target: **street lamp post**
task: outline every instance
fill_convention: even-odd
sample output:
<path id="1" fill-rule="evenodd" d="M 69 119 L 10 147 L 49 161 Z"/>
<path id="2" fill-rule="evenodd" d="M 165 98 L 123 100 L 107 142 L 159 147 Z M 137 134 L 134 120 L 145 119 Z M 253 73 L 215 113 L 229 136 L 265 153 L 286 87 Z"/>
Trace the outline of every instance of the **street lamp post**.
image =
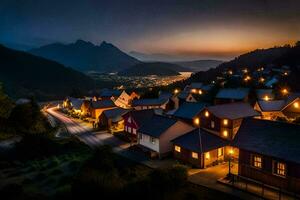
<path id="1" fill-rule="evenodd" d="M 232 147 L 229 151 L 228 167 L 228 176 L 231 180 L 231 161 L 233 153 L 234 153 Z"/>

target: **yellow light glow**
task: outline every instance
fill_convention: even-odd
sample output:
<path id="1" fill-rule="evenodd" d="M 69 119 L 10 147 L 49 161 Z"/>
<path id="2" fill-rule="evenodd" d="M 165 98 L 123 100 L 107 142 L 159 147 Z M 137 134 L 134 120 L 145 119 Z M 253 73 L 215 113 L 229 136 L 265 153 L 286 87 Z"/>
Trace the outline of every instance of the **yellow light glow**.
<path id="1" fill-rule="evenodd" d="M 192 158 L 197 159 L 198 159 L 198 153 L 194 152 L 192 152 Z"/>
<path id="2" fill-rule="evenodd" d="M 223 131 L 223 136 L 226 137 L 228 136 L 228 131 L 226 130 Z"/>
<path id="3" fill-rule="evenodd" d="M 231 148 L 228 153 L 230 154 L 228 155 L 233 155 L 234 153 L 234 152 L 233 148 Z"/>
<path id="4" fill-rule="evenodd" d="M 210 153 L 208 151 L 206 154 L 205 152 L 205 157 L 206 159 L 210 159 Z"/>
<path id="5" fill-rule="evenodd" d="M 224 125 L 228 125 L 228 120 L 226 119 L 224 119 L 223 122 Z"/>
<path id="6" fill-rule="evenodd" d="M 192 89 L 191 92 L 193 93 L 197 93 L 197 90 L 196 89 Z"/>
<path id="7" fill-rule="evenodd" d="M 200 123 L 200 119 L 199 118 L 195 118 L 194 120 L 194 124 L 197 125 L 201 124 Z"/>
<path id="8" fill-rule="evenodd" d="M 283 89 L 282 90 L 283 95 L 284 94 L 288 94 L 288 90 L 285 88 Z"/>
<path id="9" fill-rule="evenodd" d="M 264 98 L 265 101 L 269 101 L 270 100 L 269 96 L 265 95 Z"/>
<path id="10" fill-rule="evenodd" d="M 180 90 L 176 89 L 174 91 L 175 94 L 179 93 L 179 91 Z"/>
<path id="11" fill-rule="evenodd" d="M 202 90 L 199 90 L 198 94 L 199 93 L 201 95 L 203 93 Z"/>
<path id="12" fill-rule="evenodd" d="M 259 80 L 259 82 L 263 83 L 265 80 L 262 76 Z"/>
<path id="13" fill-rule="evenodd" d="M 209 112 L 207 111 L 205 111 L 205 116 L 208 117 L 209 117 Z"/>
<path id="14" fill-rule="evenodd" d="M 234 73 L 232 72 L 234 71 L 230 70 L 227 72 L 231 75 Z"/>
<path id="15" fill-rule="evenodd" d="M 181 152 L 181 147 L 179 146 L 175 146 L 175 151 L 177 152 Z"/>
<path id="16" fill-rule="evenodd" d="M 296 102 L 293 104 L 295 108 L 299 108 L 299 104 L 300 103 Z"/>
<path id="17" fill-rule="evenodd" d="M 287 76 L 289 74 L 286 72 L 284 72 L 284 75 Z"/>
<path id="18" fill-rule="evenodd" d="M 251 78 L 248 74 L 244 79 L 245 82 L 246 80 L 246 82 L 252 79 Z"/>

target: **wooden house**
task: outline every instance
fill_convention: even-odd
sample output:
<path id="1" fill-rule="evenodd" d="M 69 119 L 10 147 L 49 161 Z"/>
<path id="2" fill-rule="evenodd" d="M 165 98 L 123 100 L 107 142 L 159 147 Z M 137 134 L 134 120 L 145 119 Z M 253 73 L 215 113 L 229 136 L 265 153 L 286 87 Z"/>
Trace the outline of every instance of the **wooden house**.
<path id="1" fill-rule="evenodd" d="M 260 182 L 264 184 L 276 187 L 280 190 L 286 190 L 291 192 L 295 192 L 299 194 L 300 188 L 300 150 L 299 146 L 300 142 L 300 126 L 298 125 L 280 122 L 266 120 L 252 119 L 245 119 L 242 123 L 237 135 L 233 141 L 233 145 L 239 149 L 239 154 L 238 173 L 240 176 Z"/>
<path id="2" fill-rule="evenodd" d="M 127 94 L 125 90 L 115 99 L 113 96 L 113 100 L 116 106 L 126 109 L 130 108 L 130 105 L 132 101 L 133 100 L 129 94 Z"/>
<path id="3" fill-rule="evenodd" d="M 179 95 L 175 96 L 177 97 L 179 102 L 179 107 L 182 103 L 187 102 L 197 102 L 197 101 L 194 96 L 193 94 L 188 91 L 183 91 L 177 94 Z"/>
<path id="4" fill-rule="evenodd" d="M 132 140 L 137 140 L 137 131 L 142 125 L 150 120 L 155 113 L 156 112 L 152 109 L 147 109 L 149 110 L 132 110 L 124 115 L 123 117 L 124 121 L 124 132 L 128 134 Z"/>
<path id="5" fill-rule="evenodd" d="M 210 133 L 202 129 L 197 128 L 192 131 L 179 137 L 172 140 L 173 146 L 173 152 L 174 158 L 183 162 L 188 163 L 195 167 L 200 168 L 204 168 L 218 164 L 224 162 L 225 158 L 225 148 L 229 143 L 229 141 L 222 138 L 216 135 Z"/>
<path id="6" fill-rule="evenodd" d="M 185 102 L 174 112 L 173 117 L 180 119 L 188 123 L 193 124 L 195 119 L 199 118 L 201 112 L 207 105 L 206 103 L 194 102 Z"/>
<path id="7" fill-rule="evenodd" d="M 209 106 L 202 110 L 200 116 L 200 126 L 204 129 L 221 137 L 229 140 L 233 139 L 237 132 L 240 126 L 242 121 L 244 118 L 257 116 L 260 114 L 252 108 L 249 103 L 245 103 L 240 102 L 238 103 L 223 104 L 221 105 Z"/>
<path id="8" fill-rule="evenodd" d="M 247 88 L 224 88 L 219 90 L 215 98 L 215 104 L 223 104 L 237 102 L 248 102 L 249 93 L 249 89 Z"/>
<path id="9" fill-rule="evenodd" d="M 182 121 L 164 116 L 158 115 L 153 115 L 150 120 L 141 126 L 138 130 L 138 143 L 140 147 L 150 153 L 151 157 L 154 156 L 163 157 L 170 154 L 173 148 L 171 141 L 177 137 L 186 133 L 194 129 L 194 127 Z"/>
<path id="10" fill-rule="evenodd" d="M 254 108 L 256 110 L 261 114 L 258 118 L 270 120 L 275 120 L 279 117 L 285 117 L 283 113 L 282 114 L 282 109 L 284 108 L 286 104 L 285 100 L 276 100 L 268 101 L 264 100 L 260 100 L 255 103 Z"/>
<path id="11" fill-rule="evenodd" d="M 123 116 L 131 110 L 120 108 L 112 108 L 114 109 L 104 110 L 102 113 L 99 117 L 99 127 L 107 129 L 112 130 L 115 132 L 124 131 L 124 121 Z"/>
<path id="12" fill-rule="evenodd" d="M 91 101 L 90 104 L 89 112 L 92 118 L 94 118 L 98 120 L 99 116 L 101 115 L 103 111 L 115 108 L 117 107 L 112 100 L 101 100 L 99 101 Z"/>

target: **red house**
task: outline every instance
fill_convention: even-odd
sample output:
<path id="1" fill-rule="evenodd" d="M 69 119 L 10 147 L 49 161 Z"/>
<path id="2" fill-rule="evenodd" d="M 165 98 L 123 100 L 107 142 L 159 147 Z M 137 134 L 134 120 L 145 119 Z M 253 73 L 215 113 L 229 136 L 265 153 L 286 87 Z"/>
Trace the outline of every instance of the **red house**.
<path id="1" fill-rule="evenodd" d="M 133 110 L 129 112 L 123 116 L 124 122 L 124 132 L 128 134 L 133 140 L 136 140 L 137 138 L 137 129 L 139 129 L 144 122 L 146 122 L 151 119 L 151 118 L 154 114 L 155 113 L 153 109 L 148 109 L 150 110 Z"/>

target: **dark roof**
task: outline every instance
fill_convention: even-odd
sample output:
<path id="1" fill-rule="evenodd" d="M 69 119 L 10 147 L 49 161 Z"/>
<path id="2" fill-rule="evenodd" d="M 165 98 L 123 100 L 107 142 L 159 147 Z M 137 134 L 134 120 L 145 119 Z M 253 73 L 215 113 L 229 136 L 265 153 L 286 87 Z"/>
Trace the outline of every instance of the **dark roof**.
<path id="1" fill-rule="evenodd" d="M 207 105 L 206 103 L 190 102 L 184 102 L 176 111 L 173 115 L 176 117 L 186 119 L 193 119 L 197 114 L 201 112 L 203 108 Z"/>
<path id="2" fill-rule="evenodd" d="M 130 115 L 134 120 L 137 124 L 139 126 L 140 126 L 149 120 L 150 120 L 153 115 L 154 115 L 155 111 L 152 109 L 148 109 L 146 110 L 133 110 L 128 113 L 128 115 Z"/>
<path id="3" fill-rule="evenodd" d="M 71 98 L 73 97 L 69 98 L 70 102 L 72 103 L 72 107 L 77 110 L 80 110 L 82 105 L 84 101 L 83 99 Z"/>
<path id="4" fill-rule="evenodd" d="M 202 152 L 201 151 L 200 144 L 199 129 L 197 128 L 190 132 L 172 140 L 173 144 L 175 144 L 191 151 L 202 153 L 225 146 L 229 144 L 229 141 L 222 138 L 216 135 L 210 133 L 202 129 L 200 129 L 201 140 L 202 146 Z"/>
<path id="5" fill-rule="evenodd" d="M 282 159 L 289 161 L 300 163 L 300 150 L 299 146 L 300 142 L 300 126 L 295 124 L 255 119 L 244 119 L 242 123 L 236 136 L 233 141 L 233 145 L 241 149 L 256 152 L 261 154 L 270 156 Z"/>
<path id="6" fill-rule="evenodd" d="M 174 125 L 177 121 L 176 119 L 171 118 L 163 116 L 157 115 L 153 115 L 149 120 L 140 127 L 139 132 L 154 137 L 158 138 L 162 134 L 169 128 Z"/>
<path id="7" fill-rule="evenodd" d="M 268 101 L 264 101 L 262 100 L 257 102 L 261 110 L 266 112 L 271 111 L 281 111 L 282 109 L 286 104 L 285 100 L 280 100 Z"/>
<path id="8" fill-rule="evenodd" d="M 118 90 L 114 90 L 105 88 L 106 89 L 102 89 L 100 92 L 100 97 L 108 97 L 117 96 L 121 95 L 122 91 Z"/>
<path id="9" fill-rule="evenodd" d="M 300 98 L 300 93 L 290 93 L 287 98 L 286 101 L 286 107 L 288 105 L 294 101 L 298 98 Z"/>
<path id="10" fill-rule="evenodd" d="M 266 95 L 271 99 L 274 99 L 275 97 L 275 96 L 272 89 L 257 89 L 256 92 L 257 97 L 259 100 L 263 100 Z"/>
<path id="11" fill-rule="evenodd" d="M 111 100 L 101 100 L 99 101 L 92 101 L 91 103 L 91 107 L 95 109 L 103 108 L 116 107 L 113 101 Z"/>
<path id="12" fill-rule="evenodd" d="M 150 105 L 148 106 L 155 105 L 161 105 L 167 102 L 169 100 L 167 99 L 162 99 L 158 98 L 156 99 L 136 99 L 132 101 L 132 105 L 133 107 L 138 106 L 146 106 Z"/>
<path id="13" fill-rule="evenodd" d="M 169 99 L 173 96 L 172 93 L 168 92 L 160 92 L 159 97 L 161 99 Z"/>
<path id="14" fill-rule="evenodd" d="M 201 82 L 193 82 L 190 84 L 190 88 L 193 89 L 202 89 L 203 83 Z"/>
<path id="15" fill-rule="evenodd" d="M 249 92 L 249 89 L 247 88 L 223 88 L 225 89 L 220 89 L 216 96 L 216 98 L 227 99 L 234 99 L 241 100 L 245 98 L 245 96 L 246 98 Z"/>
<path id="16" fill-rule="evenodd" d="M 185 99 L 189 96 L 190 92 L 188 91 L 181 91 L 178 95 L 177 97 L 180 99 Z"/>
<path id="17" fill-rule="evenodd" d="M 251 104 L 240 102 L 236 102 L 238 103 L 232 103 L 219 105 L 211 106 L 207 107 L 207 110 L 212 113 L 216 116 L 220 118 L 225 118 L 233 120 L 236 119 L 244 118 L 248 117 L 259 116 L 259 113 L 253 109 L 254 108 L 249 105 Z"/>
<path id="18" fill-rule="evenodd" d="M 103 113 L 108 119 L 112 119 L 113 122 L 116 122 L 122 120 L 122 116 L 129 112 L 131 110 L 120 108 L 114 108 L 116 109 L 112 109 L 103 111 Z"/>

